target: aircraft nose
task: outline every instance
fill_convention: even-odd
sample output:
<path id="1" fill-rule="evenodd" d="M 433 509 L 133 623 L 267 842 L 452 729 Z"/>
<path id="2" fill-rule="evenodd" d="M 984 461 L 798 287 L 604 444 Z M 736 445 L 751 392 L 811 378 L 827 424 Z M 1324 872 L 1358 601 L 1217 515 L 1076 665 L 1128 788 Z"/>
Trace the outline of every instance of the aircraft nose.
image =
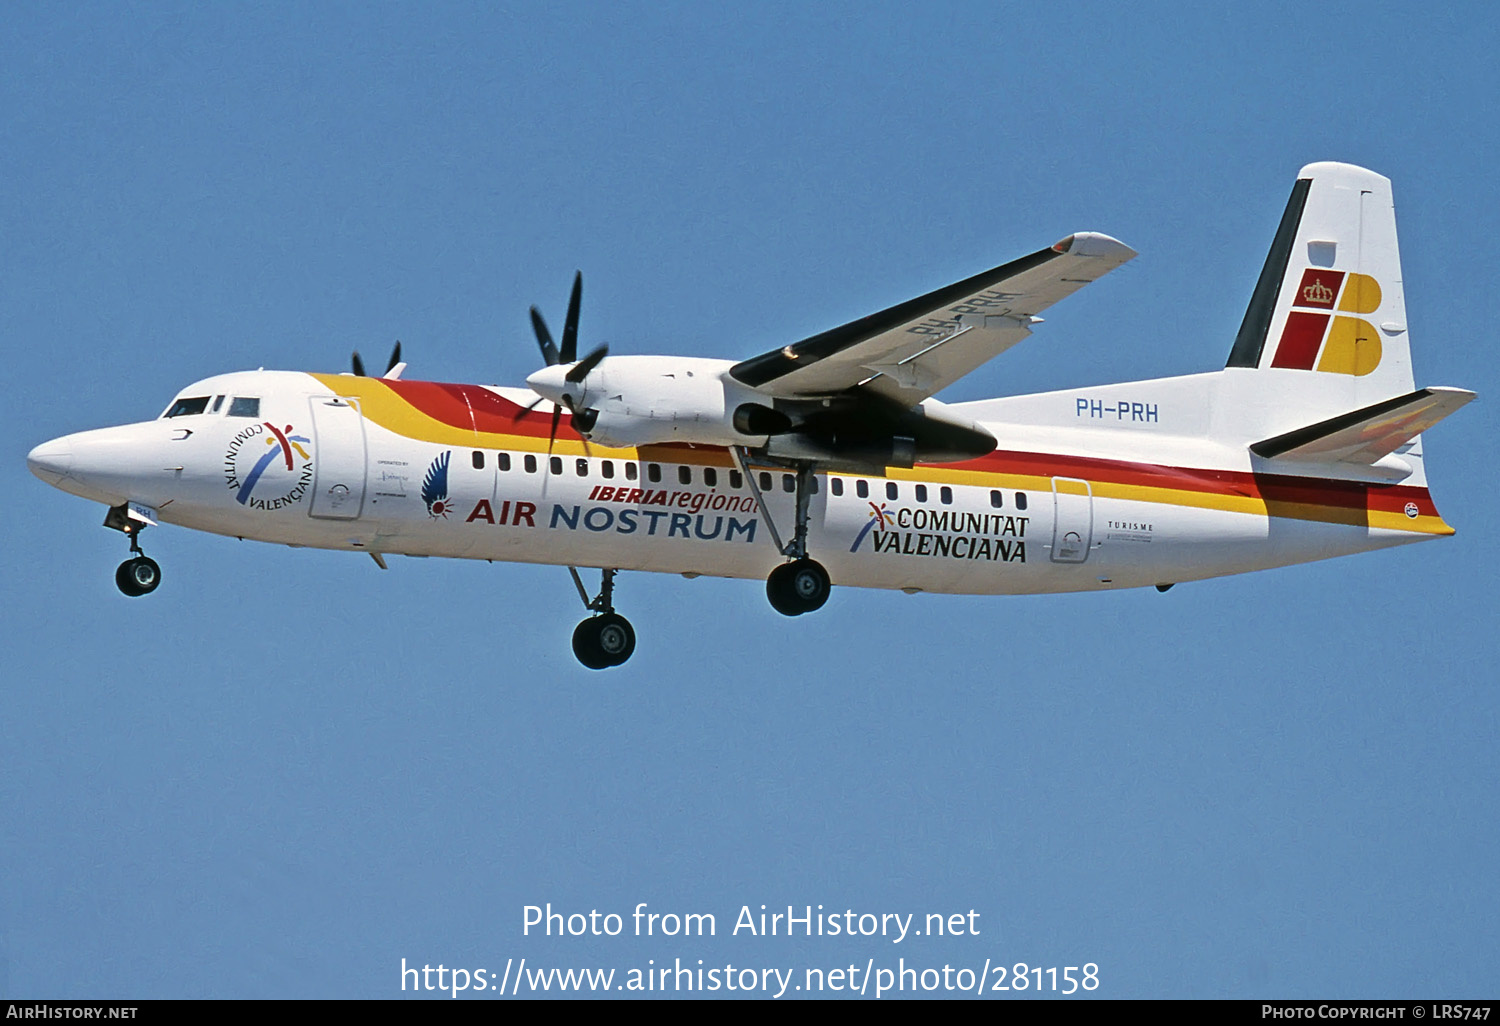
<path id="1" fill-rule="evenodd" d="M 32 473 L 47 483 L 56 485 L 67 475 L 72 466 L 73 456 L 70 435 L 39 444 L 28 453 L 27 464 Z"/>

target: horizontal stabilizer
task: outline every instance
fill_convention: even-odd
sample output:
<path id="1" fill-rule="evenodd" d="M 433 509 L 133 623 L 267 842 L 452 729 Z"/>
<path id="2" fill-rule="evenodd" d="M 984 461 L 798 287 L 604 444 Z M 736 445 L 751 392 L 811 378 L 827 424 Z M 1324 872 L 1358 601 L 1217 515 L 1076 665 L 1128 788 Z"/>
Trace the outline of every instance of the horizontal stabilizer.
<path id="1" fill-rule="evenodd" d="M 1344 462 L 1363 466 L 1374 464 L 1473 399 L 1476 393 L 1461 389 L 1445 387 L 1425 388 L 1255 443 L 1249 449 L 1262 458 L 1315 463 Z"/>

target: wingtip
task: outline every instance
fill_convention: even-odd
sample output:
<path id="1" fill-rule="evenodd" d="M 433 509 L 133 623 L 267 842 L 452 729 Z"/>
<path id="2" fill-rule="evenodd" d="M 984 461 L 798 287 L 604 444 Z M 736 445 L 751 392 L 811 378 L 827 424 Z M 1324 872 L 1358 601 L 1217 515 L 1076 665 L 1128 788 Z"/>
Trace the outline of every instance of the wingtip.
<path id="1" fill-rule="evenodd" d="M 1052 249 L 1059 253 L 1089 257 L 1107 258 L 1122 263 L 1131 259 L 1138 255 L 1136 251 L 1119 240 L 1105 234 L 1093 232 L 1077 232 L 1053 245 Z"/>

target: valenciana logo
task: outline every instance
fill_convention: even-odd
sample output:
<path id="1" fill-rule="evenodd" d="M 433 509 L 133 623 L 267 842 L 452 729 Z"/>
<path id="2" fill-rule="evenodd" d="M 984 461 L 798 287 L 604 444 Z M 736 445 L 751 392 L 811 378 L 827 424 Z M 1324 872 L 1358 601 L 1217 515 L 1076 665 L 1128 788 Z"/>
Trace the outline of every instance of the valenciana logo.
<path id="1" fill-rule="evenodd" d="M 250 508 L 274 510 L 300 502 L 313 482 L 312 458 L 303 445 L 311 443 L 308 438 L 295 433 L 291 424 L 279 429 L 269 422 L 246 425 L 232 438 L 225 455 L 224 466 L 227 486 L 234 492 L 236 501 Z M 255 443 L 257 439 L 264 440 L 265 450 Z"/>
<path id="2" fill-rule="evenodd" d="M 979 513 L 960 510 L 897 506 L 893 511 L 884 503 L 869 502 L 870 515 L 857 534 L 849 551 L 857 553 L 867 536 L 871 539 L 870 552 L 885 555 L 935 557 L 1002 562 L 1026 562 L 1026 534 L 1029 523 L 1028 516 L 997 513 Z"/>
<path id="3" fill-rule="evenodd" d="M 894 514 L 889 511 L 885 503 L 877 504 L 873 501 L 869 503 L 871 509 L 870 518 L 858 533 L 850 548 L 850 552 L 855 552 L 873 528 L 877 528 L 884 533 L 895 520 Z"/>

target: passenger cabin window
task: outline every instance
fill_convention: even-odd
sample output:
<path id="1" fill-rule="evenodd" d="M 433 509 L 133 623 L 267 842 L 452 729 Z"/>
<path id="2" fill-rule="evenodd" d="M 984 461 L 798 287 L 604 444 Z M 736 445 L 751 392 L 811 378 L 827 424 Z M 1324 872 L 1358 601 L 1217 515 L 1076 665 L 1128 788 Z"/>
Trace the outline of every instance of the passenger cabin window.
<path id="1" fill-rule="evenodd" d="M 887 482 L 885 490 L 887 498 L 890 500 L 896 500 L 898 497 L 898 485 L 894 482 Z"/>
<path id="2" fill-rule="evenodd" d="M 1017 508 L 1021 510 L 1027 509 L 1027 496 L 1023 493 L 1017 492 L 1015 496 L 1015 503 Z"/>
<path id="3" fill-rule="evenodd" d="M 794 493 L 796 489 L 796 479 L 794 475 L 788 474 L 782 475 L 782 483 L 783 491 L 787 493 Z"/>
<path id="4" fill-rule="evenodd" d="M 991 490 L 990 495 L 991 504 L 993 508 L 1003 508 L 1003 493 L 999 490 Z"/>
<path id="5" fill-rule="evenodd" d="M 633 463 L 625 463 L 625 476 L 627 480 L 634 481 L 638 479 L 639 470 L 637 464 Z"/>
<path id="6" fill-rule="evenodd" d="M 704 468 L 703 473 L 704 484 L 709 487 L 715 487 L 717 484 L 717 471 L 713 468 Z"/>
<path id="7" fill-rule="evenodd" d="M 769 491 L 772 487 L 771 475 L 766 472 L 761 472 L 759 476 L 759 485 L 762 491 Z"/>
<path id="8" fill-rule="evenodd" d="M 729 481 L 731 489 L 738 490 L 743 486 L 743 480 L 742 476 L 738 470 L 731 470 L 729 473 Z"/>
<path id="9" fill-rule="evenodd" d="M 928 491 L 926 485 L 920 484 L 915 486 L 915 492 L 916 500 L 921 503 L 926 503 L 928 500 Z"/>
<path id="10" fill-rule="evenodd" d="M 868 498 L 869 492 L 869 488 L 868 481 L 864 479 L 856 480 L 856 494 L 860 499 Z"/>
<path id="11" fill-rule="evenodd" d="M 612 460 L 603 460 L 601 463 L 601 470 L 602 476 L 606 479 L 613 479 L 615 475 L 615 468 Z"/>
<path id="12" fill-rule="evenodd" d="M 168 418 L 183 416 L 198 415 L 204 413 L 207 408 L 210 397 L 204 396 L 177 400 L 170 408 L 164 416 Z"/>
<path id="13" fill-rule="evenodd" d="M 831 481 L 831 491 L 834 496 L 842 496 L 844 491 L 843 480 L 840 478 L 833 478 Z"/>
<path id="14" fill-rule="evenodd" d="M 657 483 L 661 482 L 661 469 L 660 465 L 652 463 L 647 465 L 647 475 L 650 482 Z"/>
<path id="15" fill-rule="evenodd" d="M 953 493 L 951 487 L 943 485 L 940 489 L 940 500 L 944 505 L 952 504 L 953 498 Z"/>
<path id="16" fill-rule="evenodd" d="M 485 454 L 481 451 L 477 450 L 472 453 L 471 463 L 474 469 L 479 470 L 483 469 L 485 464 Z"/>
<path id="17" fill-rule="evenodd" d="M 508 472 L 511 468 L 511 458 L 509 453 L 502 452 L 497 455 L 497 461 L 499 470 L 503 472 Z"/>
<path id="18" fill-rule="evenodd" d="M 233 397 L 230 403 L 228 411 L 228 416 L 256 418 L 260 416 L 260 399 L 253 397 Z"/>
<path id="19" fill-rule="evenodd" d="M 691 484 L 692 480 L 691 467 L 684 465 L 678 467 L 678 478 L 680 483 L 686 485 Z"/>
<path id="20" fill-rule="evenodd" d="M 563 466 L 561 457 L 554 456 L 549 459 L 549 470 L 552 475 L 561 475 L 563 471 Z"/>
<path id="21" fill-rule="evenodd" d="M 576 474 L 580 477 L 587 477 L 589 469 L 588 460 L 585 458 L 578 458 L 576 461 Z"/>
<path id="22" fill-rule="evenodd" d="M 524 468 L 526 473 L 535 473 L 537 470 L 537 461 L 535 455 L 531 454 L 524 455 Z"/>

